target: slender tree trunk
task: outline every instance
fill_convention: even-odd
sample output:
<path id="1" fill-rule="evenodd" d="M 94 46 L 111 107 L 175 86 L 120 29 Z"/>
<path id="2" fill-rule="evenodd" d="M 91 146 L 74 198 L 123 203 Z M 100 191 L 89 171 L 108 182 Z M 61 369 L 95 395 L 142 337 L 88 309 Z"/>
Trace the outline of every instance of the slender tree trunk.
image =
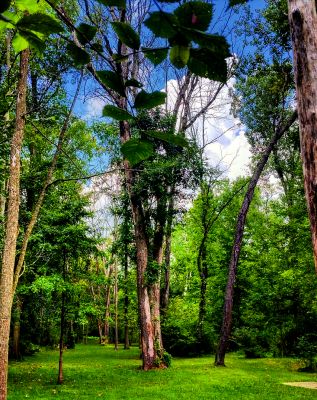
<path id="1" fill-rule="evenodd" d="M 114 339 L 115 345 L 115 350 L 118 350 L 119 339 L 118 336 L 118 268 L 117 261 L 115 261 L 114 270 L 115 279 L 114 288 L 114 295 L 115 315 L 115 341 Z"/>
<path id="2" fill-rule="evenodd" d="M 58 378 L 57 382 L 58 384 L 62 384 L 64 380 L 63 375 L 63 361 L 64 341 L 65 329 L 66 299 L 66 294 L 65 290 L 63 290 L 61 300 L 61 304 L 60 325 L 60 330 L 59 351 L 59 365 Z M 66 255 L 64 252 L 63 273 L 63 282 L 65 285 L 66 277 Z"/>
<path id="3" fill-rule="evenodd" d="M 317 64 L 317 5 L 315 0 L 288 0 L 290 26 L 293 49 L 293 57 L 295 77 L 295 83 L 297 95 L 297 104 L 300 130 L 301 152 L 303 164 L 304 184 L 312 237 L 313 250 L 316 273 L 317 271 L 317 161 Z"/>
<path id="4" fill-rule="evenodd" d="M 17 89 L 16 122 L 15 130 L 11 142 L 8 193 L 8 200 L 6 224 L 0 283 L 0 400 L 5 400 L 7 396 L 7 377 L 8 355 L 8 345 L 9 341 L 11 312 L 13 297 L 13 280 L 17 238 L 18 234 L 18 223 L 20 199 L 20 166 L 21 152 L 24 134 L 25 122 L 24 116 L 26 112 L 26 103 L 27 81 L 29 58 L 29 50 L 27 49 L 21 52 L 20 59 L 20 68 Z"/>
<path id="5" fill-rule="evenodd" d="M 200 294 L 199 307 L 198 322 L 198 326 L 197 333 L 198 339 L 201 343 L 203 336 L 203 329 L 206 312 L 206 292 L 207 288 L 208 268 L 206 264 L 206 244 L 205 242 L 207 237 L 207 233 L 205 231 L 204 237 L 201 244 L 197 260 L 198 270 L 200 278 Z"/>
<path id="6" fill-rule="evenodd" d="M 173 188 L 170 188 L 169 193 L 169 199 L 167 213 L 167 218 L 165 240 L 165 257 L 164 274 L 163 278 L 164 282 L 163 286 L 161 290 L 161 314 L 163 317 L 167 310 L 169 302 L 170 282 L 170 270 L 171 248 L 172 234 L 172 230 L 174 211 L 174 204 L 175 196 Z"/>
<path id="7" fill-rule="evenodd" d="M 220 339 L 215 359 L 215 365 L 221 366 L 225 366 L 225 356 L 231 331 L 232 313 L 233 306 L 234 286 L 236 278 L 236 273 L 242 242 L 246 218 L 250 204 L 252 200 L 257 183 L 264 168 L 272 151 L 283 134 L 287 131 L 297 118 L 297 112 L 294 112 L 284 126 L 276 130 L 271 140 L 258 163 L 249 183 L 247 190 L 237 218 L 235 234 L 229 266 L 228 274 L 228 278 L 225 295 L 225 299 Z"/>
<path id="8" fill-rule="evenodd" d="M 111 286 L 109 281 L 106 288 L 105 301 L 105 311 L 104 330 L 104 340 L 105 344 L 108 344 L 109 340 L 110 328 L 109 324 L 110 316 L 111 293 Z M 108 273 L 105 269 L 105 274 L 108 279 L 110 279 L 112 275 L 113 270 L 111 265 L 108 271 Z"/>
<path id="9" fill-rule="evenodd" d="M 20 321 L 22 309 L 22 303 L 21 299 L 17 296 L 14 302 L 14 308 L 12 314 L 13 324 L 12 345 L 13 343 L 12 350 L 13 356 L 15 360 L 20 360 L 21 358 L 20 345 Z"/>
<path id="10" fill-rule="evenodd" d="M 157 194 L 156 199 L 157 203 L 156 218 L 156 225 L 153 240 L 153 260 L 156 264 L 157 272 L 156 282 L 151 285 L 149 289 L 152 321 L 154 332 L 155 347 L 158 357 L 162 359 L 164 351 L 161 330 L 160 303 L 160 278 L 163 259 L 164 228 L 166 223 L 167 209 L 166 211 L 167 203 L 167 198 L 165 194 Z"/>
<path id="11" fill-rule="evenodd" d="M 52 179 L 56 166 L 59 156 L 62 150 L 63 144 L 71 116 L 78 97 L 79 92 L 82 80 L 82 75 L 81 75 L 73 101 L 60 132 L 56 149 L 50 166 L 48 170 L 46 178 L 41 191 L 32 212 L 31 218 L 28 224 L 24 235 L 20 252 L 19 256 L 15 270 L 14 278 L 13 291 L 15 292 L 24 262 L 26 254 L 28 243 L 39 215 L 48 188 L 51 183 Z"/>
<path id="12" fill-rule="evenodd" d="M 129 266 L 128 259 L 128 247 L 126 243 L 125 245 L 124 266 L 124 338 L 125 336 L 124 345 L 124 349 L 127 349 L 126 350 L 130 348 L 129 337 L 129 301 L 128 280 L 128 273 L 129 275 L 128 266 Z"/>

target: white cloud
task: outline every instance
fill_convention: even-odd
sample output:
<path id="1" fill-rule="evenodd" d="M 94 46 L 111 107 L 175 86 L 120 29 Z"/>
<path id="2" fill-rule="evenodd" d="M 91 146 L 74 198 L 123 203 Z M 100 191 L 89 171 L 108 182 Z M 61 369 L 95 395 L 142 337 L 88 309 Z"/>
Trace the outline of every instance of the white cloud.
<path id="1" fill-rule="evenodd" d="M 187 134 L 196 138 L 199 144 L 205 148 L 205 155 L 212 166 L 217 166 L 224 171 L 224 175 L 232 179 L 248 174 L 248 167 L 251 155 L 250 151 L 250 147 L 245 136 L 245 132 L 241 127 L 241 122 L 231 113 L 231 105 L 232 99 L 229 93 L 233 90 L 234 80 L 232 77 L 216 96 L 212 104 L 204 115 L 197 119 L 192 128 Z M 190 118 L 197 114 L 214 96 L 220 83 L 212 82 L 206 79 L 200 79 L 198 84 L 192 96 L 191 105 Z M 168 82 L 167 89 L 168 98 L 167 102 L 169 111 L 173 110 L 178 90 L 178 81 L 172 80 Z"/>
<path id="2" fill-rule="evenodd" d="M 84 104 L 84 109 L 82 118 L 86 120 L 90 120 L 92 119 L 99 118 L 102 116 L 102 112 L 104 105 L 105 107 L 105 102 L 103 99 L 96 97 L 92 97 L 87 100 Z"/>

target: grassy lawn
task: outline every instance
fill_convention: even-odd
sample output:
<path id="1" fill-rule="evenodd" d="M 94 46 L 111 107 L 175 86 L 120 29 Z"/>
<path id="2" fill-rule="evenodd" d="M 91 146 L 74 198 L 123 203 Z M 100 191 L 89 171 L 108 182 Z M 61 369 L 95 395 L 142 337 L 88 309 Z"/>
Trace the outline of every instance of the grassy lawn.
<path id="1" fill-rule="evenodd" d="M 93 344 L 88 345 L 77 345 L 75 350 L 67 350 L 64 354 L 64 376 L 65 382 L 62 386 L 56 385 L 58 358 L 58 351 L 44 350 L 22 362 L 11 362 L 9 373 L 9 400 L 29 398 L 33 400 L 38 399 L 91 399 L 128 400 L 141 399 L 161 400 L 202 399 L 233 400 L 238 399 L 249 400 L 274 399 L 289 399 L 308 400 L 317 398 L 317 390 L 285 386 L 281 382 L 300 381 L 317 381 L 317 374 L 298 373 L 294 368 L 294 360 L 286 359 L 267 359 L 247 360 L 236 354 L 230 354 L 227 358 L 227 368 L 213 368 L 213 357 L 207 357 L 184 359 L 174 359 L 171 369 L 144 372 L 139 369 L 140 363 L 138 356 L 138 349 L 114 351 L 112 346 L 104 347 Z"/>

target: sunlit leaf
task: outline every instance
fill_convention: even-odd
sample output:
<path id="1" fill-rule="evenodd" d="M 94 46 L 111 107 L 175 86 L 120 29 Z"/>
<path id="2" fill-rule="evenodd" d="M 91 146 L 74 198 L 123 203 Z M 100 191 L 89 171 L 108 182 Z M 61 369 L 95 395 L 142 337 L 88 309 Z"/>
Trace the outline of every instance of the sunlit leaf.
<path id="1" fill-rule="evenodd" d="M 30 47 L 37 51 L 37 52 L 41 53 L 44 51 L 45 47 L 45 41 L 36 34 L 32 32 L 27 30 L 23 31 L 20 30 L 19 33 L 22 37 L 28 41 Z"/>
<path id="2" fill-rule="evenodd" d="M 173 46 L 170 52 L 170 59 L 172 64 L 177 68 L 181 68 L 185 67 L 189 59 L 190 54 L 190 50 L 189 47 L 176 45 L 177 46 Z"/>
<path id="3" fill-rule="evenodd" d="M 212 4 L 199 1 L 191 1 L 183 4 L 176 9 L 174 13 L 177 17 L 180 24 L 181 25 L 188 28 L 193 28 L 204 31 L 207 30 L 211 21 L 213 8 Z"/>
<path id="4" fill-rule="evenodd" d="M 116 73 L 112 71 L 105 70 L 103 71 L 97 71 L 97 75 L 104 84 L 108 87 L 116 92 L 121 96 L 125 97 L 125 89 L 124 84 L 120 76 Z"/>
<path id="5" fill-rule="evenodd" d="M 18 9 L 22 11 L 27 11 L 30 13 L 35 13 L 41 10 L 41 3 L 35 0 L 15 0 L 15 4 Z"/>
<path id="6" fill-rule="evenodd" d="M 135 102 L 134 107 L 137 109 L 150 109 L 165 103 L 166 97 L 166 93 L 161 92 L 157 91 L 150 93 L 144 92 L 146 91 L 143 91 L 139 92 L 135 99 Z"/>
<path id="7" fill-rule="evenodd" d="M 121 146 L 121 150 L 124 158 L 128 160 L 132 166 L 142 161 L 147 159 L 153 155 L 154 151 L 153 144 L 149 141 L 133 138 L 126 142 Z"/>
<path id="8" fill-rule="evenodd" d="M 166 48 L 153 48 L 155 49 L 147 48 L 142 48 L 144 54 L 146 58 L 147 58 L 156 66 L 158 65 L 166 59 L 168 53 L 168 49 Z"/>
<path id="9" fill-rule="evenodd" d="M 177 33 L 177 26 L 178 22 L 176 17 L 172 14 L 161 11 L 151 12 L 149 18 L 145 20 L 144 25 L 150 29 L 157 37 L 165 38 L 169 38 L 173 36 Z"/>
<path id="10" fill-rule="evenodd" d="M 138 50 L 140 46 L 140 38 L 139 36 L 128 23 L 120 22 L 112 22 L 111 24 L 115 32 L 121 41 L 129 47 L 133 49 Z"/>
<path id="11" fill-rule="evenodd" d="M 103 110 L 103 114 L 101 114 L 105 117 L 109 117 L 114 119 L 120 121 L 130 120 L 134 118 L 130 113 L 125 110 L 112 105 L 106 105 Z"/>
<path id="12" fill-rule="evenodd" d="M 25 38 L 18 34 L 16 34 L 13 39 L 12 42 L 12 46 L 15 52 L 19 53 L 20 52 L 24 50 L 29 47 L 29 43 Z"/>

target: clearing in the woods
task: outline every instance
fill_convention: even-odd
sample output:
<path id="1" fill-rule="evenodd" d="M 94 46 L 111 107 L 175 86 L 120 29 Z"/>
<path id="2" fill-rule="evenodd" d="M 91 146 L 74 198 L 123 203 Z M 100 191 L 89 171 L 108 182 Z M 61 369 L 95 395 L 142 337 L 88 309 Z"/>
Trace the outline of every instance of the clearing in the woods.
<path id="1" fill-rule="evenodd" d="M 316 391 L 305 387 L 288 386 L 283 383 L 317 382 L 317 374 L 297 372 L 298 364 L 295 359 L 258 359 L 248 360 L 244 358 L 242 354 L 229 354 L 227 360 L 227 367 L 213 367 L 213 357 L 207 356 L 196 358 L 175 358 L 171 368 L 146 372 L 140 370 L 139 350 L 135 347 L 125 350 L 114 351 L 113 346 L 101 346 L 96 344 L 80 345 L 75 349 L 65 351 L 64 374 L 65 381 L 63 385 L 56 385 L 58 361 L 58 350 L 43 350 L 31 357 L 27 357 L 23 362 L 12 362 L 10 366 L 9 387 L 9 400 L 29 398 L 33 400 L 40 399 L 58 399 L 67 400 L 96 399 L 119 400 L 149 399 L 153 400 L 170 399 L 192 399 L 224 400 L 241 399 L 245 400 L 292 399 L 305 400 L 316 399 Z"/>

